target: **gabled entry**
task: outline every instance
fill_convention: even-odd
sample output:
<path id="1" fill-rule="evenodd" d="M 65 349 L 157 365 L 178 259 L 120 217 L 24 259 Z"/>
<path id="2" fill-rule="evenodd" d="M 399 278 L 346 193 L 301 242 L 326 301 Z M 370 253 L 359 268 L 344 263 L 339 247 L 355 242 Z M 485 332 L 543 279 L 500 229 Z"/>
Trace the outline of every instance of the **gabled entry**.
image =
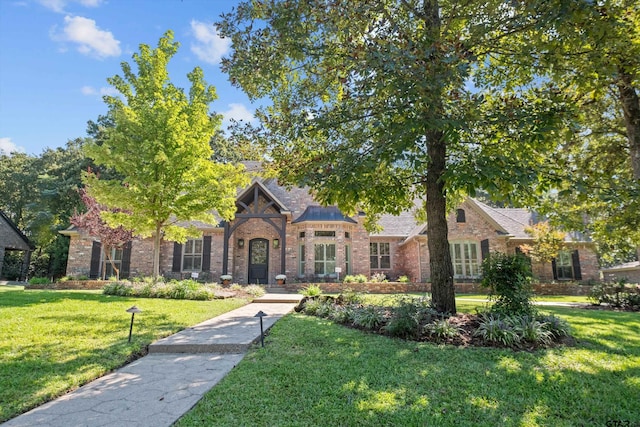
<path id="1" fill-rule="evenodd" d="M 249 245 L 248 283 L 253 284 L 268 284 L 268 278 L 269 243 L 267 239 L 259 238 L 257 239 L 250 240 Z"/>

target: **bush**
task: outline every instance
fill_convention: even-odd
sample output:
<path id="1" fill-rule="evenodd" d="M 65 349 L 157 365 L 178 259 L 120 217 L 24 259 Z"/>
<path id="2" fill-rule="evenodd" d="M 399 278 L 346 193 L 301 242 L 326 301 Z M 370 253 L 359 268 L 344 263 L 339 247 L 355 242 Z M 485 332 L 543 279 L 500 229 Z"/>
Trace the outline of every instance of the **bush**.
<path id="1" fill-rule="evenodd" d="M 527 341 L 534 344 L 548 345 L 552 343 L 553 337 L 553 333 L 546 328 L 543 323 L 530 316 L 515 316 L 510 318 L 505 319 L 511 326 L 515 333 L 519 336 L 521 340 Z"/>
<path id="2" fill-rule="evenodd" d="M 367 282 L 367 278 L 366 276 L 362 274 L 357 274 L 359 275 L 346 275 L 343 280 L 343 283 L 365 283 Z"/>
<path id="3" fill-rule="evenodd" d="M 303 312 L 308 315 L 314 316 L 317 314 L 318 310 L 323 303 L 316 299 L 311 299 L 306 301 L 304 305 Z"/>
<path id="4" fill-rule="evenodd" d="M 409 280 L 408 276 L 404 275 L 401 275 L 397 280 L 398 282 L 403 283 L 408 283 L 409 281 Z"/>
<path id="5" fill-rule="evenodd" d="M 103 287 L 103 294 L 107 295 L 124 296 L 128 296 L 133 295 L 133 287 L 129 285 L 119 282 L 110 282 Z"/>
<path id="6" fill-rule="evenodd" d="M 386 318 L 384 310 L 376 306 L 363 306 L 354 310 L 353 316 L 354 320 L 353 321 L 354 325 L 367 329 L 372 330 L 376 330 L 380 328 L 385 322 Z"/>
<path id="7" fill-rule="evenodd" d="M 423 328 L 426 333 L 437 341 L 442 341 L 454 338 L 460 333 L 460 329 L 456 326 L 452 324 L 449 319 L 440 319 L 428 324 Z"/>
<path id="8" fill-rule="evenodd" d="M 393 307 L 391 315 L 385 327 L 385 331 L 390 335 L 395 337 L 415 339 L 419 337 L 421 332 L 421 325 L 429 322 L 437 313 L 431 306 L 429 299 L 423 298 L 400 298 L 397 304 Z"/>
<path id="9" fill-rule="evenodd" d="M 494 314 L 486 314 L 481 316 L 480 324 L 474 333 L 474 335 L 479 337 L 488 342 L 503 345 L 508 347 L 512 347 L 518 344 L 520 340 L 519 336 L 510 324 Z"/>
<path id="10" fill-rule="evenodd" d="M 306 287 L 300 290 L 299 289 L 299 293 L 305 296 L 310 297 L 318 296 L 322 294 L 322 290 L 319 285 L 313 284 L 311 284 Z"/>
<path id="11" fill-rule="evenodd" d="M 539 315 L 535 318 L 543 324 L 543 328 L 548 331 L 557 339 L 563 337 L 570 336 L 571 330 L 569 323 L 565 320 L 554 315 Z"/>
<path id="12" fill-rule="evenodd" d="M 245 292 L 250 295 L 257 298 L 263 296 L 266 292 L 264 288 L 258 285 L 253 284 L 255 285 L 247 285 L 244 289 Z"/>
<path id="13" fill-rule="evenodd" d="M 640 310 L 640 286 L 636 285 L 628 285 L 626 279 L 621 279 L 611 285 L 600 284 L 593 287 L 588 298 L 596 305 L 607 304 L 613 307 L 627 310 L 636 311 Z"/>
<path id="14" fill-rule="evenodd" d="M 491 311 L 506 315 L 531 315 L 535 313 L 535 309 L 531 302 L 533 297 L 531 268 L 527 258 L 519 254 L 513 256 L 499 253 L 493 253 L 481 263 L 483 276 L 481 285 L 490 289 L 489 299 L 494 301 Z"/>
<path id="15" fill-rule="evenodd" d="M 345 304 L 359 304 L 363 302 L 363 294 L 355 291 L 350 288 L 345 288 L 338 297 L 338 300 Z"/>
<path id="16" fill-rule="evenodd" d="M 27 282 L 31 285 L 39 285 L 48 284 L 52 281 L 49 280 L 49 278 L 43 277 L 33 277 Z"/>
<path id="17" fill-rule="evenodd" d="M 387 282 L 388 280 L 385 273 L 377 273 L 373 275 L 372 274 L 370 281 L 373 283 L 378 283 Z"/>

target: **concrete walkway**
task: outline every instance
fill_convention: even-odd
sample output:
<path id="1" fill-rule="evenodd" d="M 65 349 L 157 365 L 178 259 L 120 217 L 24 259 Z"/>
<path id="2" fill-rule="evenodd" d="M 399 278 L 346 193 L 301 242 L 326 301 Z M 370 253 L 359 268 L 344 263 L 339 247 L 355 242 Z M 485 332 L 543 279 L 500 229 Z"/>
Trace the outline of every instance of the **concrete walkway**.
<path id="1" fill-rule="evenodd" d="M 40 406 L 1 425 L 2 427 L 33 426 L 151 426 L 155 427 L 170 426 L 197 403 L 205 393 L 215 385 L 240 362 L 252 344 L 260 341 L 260 319 L 253 316 L 260 311 L 264 312 L 263 325 L 266 332 L 278 319 L 291 312 L 303 296 L 288 294 L 267 294 L 252 303 L 187 329 L 151 344 L 148 355 L 57 399 Z"/>

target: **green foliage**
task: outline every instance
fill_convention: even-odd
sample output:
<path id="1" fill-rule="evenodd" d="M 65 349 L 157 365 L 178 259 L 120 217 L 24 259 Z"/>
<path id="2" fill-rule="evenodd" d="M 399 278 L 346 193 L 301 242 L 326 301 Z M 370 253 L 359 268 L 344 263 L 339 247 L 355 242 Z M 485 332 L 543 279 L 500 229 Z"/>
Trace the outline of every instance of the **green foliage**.
<path id="1" fill-rule="evenodd" d="M 320 286 L 316 284 L 310 284 L 298 291 L 301 294 L 307 297 L 316 297 L 322 294 L 322 290 Z"/>
<path id="2" fill-rule="evenodd" d="M 216 284 L 202 284 L 194 280 L 189 279 L 180 281 L 174 280 L 168 283 L 162 281 L 158 281 L 151 279 L 131 283 L 125 282 L 109 282 L 103 288 L 104 295 L 130 296 L 134 297 L 155 298 L 181 299 L 196 300 L 211 300 L 216 298 L 215 291 L 221 287 Z M 242 290 L 253 296 L 259 296 L 260 292 L 264 293 L 264 289 L 257 287 L 253 287 L 249 289 L 243 288 Z"/>
<path id="3" fill-rule="evenodd" d="M 387 319 L 385 310 L 379 307 L 371 305 L 366 305 L 354 309 L 353 316 L 353 321 L 354 325 L 371 330 L 377 330 L 382 327 Z"/>
<path id="4" fill-rule="evenodd" d="M 409 281 L 409 280 L 408 276 L 404 275 L 401 275 L 397 280 L 398 282 L 403 283 L 408 283 Z"/>
<path id="5" fill-rule="evenodd" d="M 445 341 L 454 338 L 460 334 L 460 328 L 452 324 L 450 320 L 445 318 L 446 319 L 439 319 L 427 324 L 424 328 L 425 332 L 437 341 Z"/>
<path id="6" fill-rule="evenodd" d="M 557 339 L 559 339 L 563 337 L 567 337 L 571 335 L 571 328 L 569 324 L 566 320 L 554 315 L 542 315 L 538 314 L 535 319 L 542 323 L 544 329 L 548 331 Z"/>
<path id="7" fill-rule="evenodd" d="M 495 302 L 490 310 L 507 315 L 529 315 L 534 313 L 535 309 L 531 302 L 533 292 L 531 284 L 532 278 L 531 268 L 527 259 L 521 255 L 508 255 L 500 253 L 493 253 L 482 262 L 482 278 L 481 285 L 490 290 L 489 298 Z"/>
<path id="8" fill-rule="evenodd" d="M 137 76 L 129 63 L 122 63 L 123 76 L 117 75 L 107 80 L 122 96 L 105 96 L 113 127 L 105 129 L 102 141 L 86 145 L 84 152 L 99 165 L 116 172 L 122 179 L 102 179 L 91 173 L 85 173 L 84 178 L 89 194 L 108 208 L 126 210 L 122 212 L 104 212 L 103 217 L 111 227 L 122 226 L 142 237 L 154 236 L 153 275 L 159 276 L 159 259 L 160 239 L 184 242 L 188 236 L 198 236 L 197 229 L 180 226 L 177 222 L 198 220 L 212 224 L 219 222 L 212 210 L 225 219 L 231 219 L 235 212 L 236 189 L 248 183 L 241 166 L 213 162 L 209 139 L 220 125 L 220 117 L 209 115 L 209 104 L 216 98 L 215 89 L 204 82 L 202 69 L 196 67 L 188 76 L 191 86 L 188 95 L 169 81 L 167 65 L 178 49 L 178 43 L 173 43 L 173 33 L 167 30 L 153 51 L 148 45 L 140 44 L 140 52 L 132 55 L 137 67 Z"/>
<path id="9" fill-rule="evenodd" d="M 29 279 L 28 282 L 31 285 L 36 285 L 47 284 L 51 283 L 51 280 L 49 278 L 45 277 L 33 277 Z"/>
<path id="10" fill-rule="evenodd" d="M 266 291 L 265 291 L 264 287 L 257 285 L 248 285 L 243 288 L 243 289 L 246 293 L 256 298 L 265 295 Z"/>
<path id="11" fill-rule="evenodd" d="M 323 303 L 318 299 L 310 299 L 305 302 L 303 309 L 304 313 L 309 315 L 314 316 L 316 315 L 320 307 Z"/>
<path id="12" fill-rule="evenodd" d="M 22 257 L 22 253 L 18 252 L 8 251 L 4 253 L 4 258 L 2 267 L 2 271 L 0 271 L 0 277 L 4 278 L 8 280 L 18 280 L 20 277 L 23 262 Z"/>
<path id="13" fill-rule="evenodd" d="M 343 283 L 365 283 L 368 281 L 366 276 L 362 274 L 357 274 L 359 275 L 346 275 L 343 279 Z"/>
<path id="14" fill-rule="evenodd" d="M 372 275 L 369 281 L 373 283 L 379 283 L 388 282 L 388 280 L 385 273 L 376 273 Z"/>
<path id="15" fill-rule="evenodd" d="M 593 303 L 598 305 L 603 304 L 607 304 L 614 307 L 632 311 L 640 311 L 640 285 L 629 285 L 625 279 L 621 279 L 613 284 L 599 284 L 594 286 L 591 290 L 589 298 Z"/>
<path id="16" fill-rule="evenodd" d="M 488 342 L 502 345 L 508 347 L 512 347 L 518 345 L 520 341 L 520 337 L 513 327 L 512 324 L 504 319 L 494 315 L 489 314 L 483 316 L 478 327 L 474 333 L 475 336 L 479 337 Z"/>
<path id="17" fill-rule="evenodd" d="M 404 297 L 398 299 L 397 304 L 394 304 L 389 318 L 384 328 L 389 335 L 408 339 L 417 339 L 420 335 L 422 331 L 422 325 L 431 321 L 438 313 L 434 310 L 429 299 L 425 298 L 418 298 Z"/>
<path id="18" fill-rule="evenodd" d="M 566 233 L 552 228 L 548 221 L 544 221 L 524 228 L 525 232 L 533 238 L 533 245 L 524 244 L 520 246 L 522 252 L 529 256 L 536 262 L 545 263 L 551 262 L 552 258 L 557 258 L 559 252 L 563 249 Z"/>
<path id="19" fill-rule="evenodd" d="M 363 302 L 364 296 L 362 292 L 357 292 L 350 288 L 347 288 L 342 291 L 338 297 L 338 300 L 341 300 L 345 304 L 359 304 Z"/>

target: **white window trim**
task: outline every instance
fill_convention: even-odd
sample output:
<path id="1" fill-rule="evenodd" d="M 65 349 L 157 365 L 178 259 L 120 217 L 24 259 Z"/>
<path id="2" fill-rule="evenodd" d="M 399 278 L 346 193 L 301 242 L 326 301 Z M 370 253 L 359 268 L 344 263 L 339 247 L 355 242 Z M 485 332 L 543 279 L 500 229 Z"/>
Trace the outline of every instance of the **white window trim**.
<path id="1" fill-rule="evenodd" d="M 454 279 L 478 279 L 481 275 L 480 269 L 481 261 L 481 248 L 480 242 L 471 240 L 453 240 L 449 242 L 450 244 L 450 252 L 454 273 Z M 455 255 L 454 245 L 461 245 L 461 258 L 459 262 Z M 470 246 L 475 246 L 475 263 L 471 261 L 474 259 L 471 257 L 472 251 Z M 465 255 L 465 246 L 469 245 L 469 258 L 467 259 Z M 461 266 L 462 274 L 456 273 L 456 267 L 457 265 Z M 468 265 L 469 267 L 470 274 L 466 274 L 467 268 Z"/>
<path id="2" fill-rule="evenodd" d="M 370 242 L 370 245 L 373 244 L 377 245 L 377 255 L 375 255 L 378 259 L 378 267 L 371 267 L 371 256 L 375 256 L 371 254 L 371 246 L 369 246 L 369 265 L 372 270 L 392 270 L 393 264 L 393 259 L 391 247 L 391 242 Z M 381 259 L 384 255 L 389 257 L 389 267 L 381 267 Z M 389 254 L 380 254 L 380 246 L 384 244 L 388 245 L 389 249 Z"/>
<path id="3" fill-rule="evenodd" d="M 334 240 L 328 241 L 324 240 L 322 241 L 314 241 L 313 246 L 314 244 L 313 251 L 313 270 L 314 276 L 319 277 L 331 277 L 336 275 L 335 270 L 337 262 L 337 242 Z M 324 254 L 326 258 L 326 245 L 334 245 L 334 257 L 333 261 L 323 260 L 324 268 L 325 273 L 320 274 L 316 274 L 316 264 L 317 262 L 315 258 L 315 253 L 316 245 L 321 245 L 325 246 Z M 333 272 L 327 272 L 327 262 L 333 262 Z"/>

